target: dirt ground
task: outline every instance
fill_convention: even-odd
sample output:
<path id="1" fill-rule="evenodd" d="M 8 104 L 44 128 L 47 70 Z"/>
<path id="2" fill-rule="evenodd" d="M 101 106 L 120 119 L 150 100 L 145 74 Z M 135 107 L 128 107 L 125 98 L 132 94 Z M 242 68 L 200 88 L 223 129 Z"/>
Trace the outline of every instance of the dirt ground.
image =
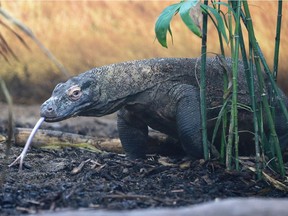
<path id="1" fill-rule="evenodd" d="M 0 204 L 0 215 L 16 215 L 28 213 L 38 213 L 47 210 L 90 208 L 95 209 L 121 210 L 163 207 L 175 207 L 191 205 L 229 197 L 288 197 L 287 192 L 277 189 L 268 179 L 256 180 L 255 174 L 246 168 L 241 166 L 241 172 L 227 171 L 223 165 L 216 161 L 206 162 L 202 160 L 191 161 L 182 157 L 165 157 L 157 155 L 153 155 L 144 160 L 129 160 L 123 155 L 112 153 L 96 153 L 81 149 L 69 147 L 58 149 L 31 148 L 25 160 L 24 170 L 18 172 L 18 166 L 6 167 L 22 152 L 22 147 L 13 146 L 8 159 L 5 158 L 5 143 L 1 143 L 0 148 L 0 169 L 1 173 Z M 57 130 L 101 137 L 117 137 L 115 115 L 102 118 L 78 118 L 52 124 L 44 123 L 41 128 Z M 14 108 L 15 127 L 25 127 L 32 128 L 38 119 L 39 105 L 34 106 L 18 106 Z M 7 126 L 7 108 L 4 104 L 0 104 L 0 134 L 5 134 Z M 79 168 L 82 162 L 83 168 Z M 285 184 L 285 179 L 281 179 Z"/>

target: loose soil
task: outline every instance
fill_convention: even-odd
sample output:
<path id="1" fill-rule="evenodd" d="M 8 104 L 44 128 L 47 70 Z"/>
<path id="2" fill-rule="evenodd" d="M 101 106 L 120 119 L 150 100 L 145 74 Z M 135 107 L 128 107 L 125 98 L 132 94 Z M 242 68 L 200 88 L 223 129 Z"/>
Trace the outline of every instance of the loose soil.
<path id="1" fill-rule="evenodd" d="M 129 160 L 123 155 L 112 153 L 97 153 L 77 148 L 47 149 L 31 148 L 25 159 L 25 167 L 20 173 L 17 166 L 7 167 L 22 151 L 22 147 L 13 146 L 8 159 L 5 158 L 5 143 L 1 143 L 0 148 L 0 163 L 1 177 L 0 200 L 0 215 L 17 215 L 27 213 L 37 213 L 47 210 L 54 210 L 66 208 L 73 209 L 85 208 L 117 210 L 162 207 L 174 207 L 185 206 L 228 197 L 288 197 L 287 192 L 275 188 L 272 183 L 265 180 L 256 180 L 255 174 L 247 168 L 251 160 L 245 160 L 245 166 L 241 166 L 241 172 L 227 171 L 223 165 L 217 161 L 206 162 L 202 160 L 192 161 L 186 158 L 174 156 L 168 157 L 153 155 L 144 160 Z M 78 118 L 52 124 L 44 123 L 41 128 L 45 128 L 101 137 L 117 137 L 117 133 L 114 115 L 103 118 Z M 14 108 L 15 122 L 15 127 L 27 127 L 32 128 L 38 119 L 39 106 L 18 106 Z M 4 104 L 0 104 L 0 134 L 5 134 L 7 130 L 7 108 Z"/>

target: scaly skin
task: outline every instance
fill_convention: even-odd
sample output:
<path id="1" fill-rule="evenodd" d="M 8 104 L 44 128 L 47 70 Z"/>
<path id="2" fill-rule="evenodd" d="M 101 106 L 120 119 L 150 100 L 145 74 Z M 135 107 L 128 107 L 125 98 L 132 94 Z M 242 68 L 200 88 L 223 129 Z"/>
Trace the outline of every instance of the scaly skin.
<path id="1" fill-rule="evenodd" d="M 179 140 L 185 152 L 193 158 L 203 158 L 199 96 L 199 87 L 198 83 L 200 70 L 200 59 L 172 58 L 166 59 L 153 59 L 134 61 L 110 65 L 92 69 L 56 86 L 51 96 L 41 107 L 41 115 L 48 122 L 60 121 L 75 116 L 103 116 L 118 111 L 118 126 L 119 136 L 124 149 L 131 158 L 145 157 L 145 146 L 148 136 L 148 126 Z M 208 110 L 207 115 L 208 119 L 216 118 L 223 102 L 223 66 L 217 58 L 207 58 L 207 104 Z M 239 103 L 250 105 L 249 93 L 246 84 L 243 64 L 239 61 L 239 77 L 238 86 L 239 90 L 238 97 Z M 239 129 L 252 130 L 253 121 L 251 112 L 241 109 L 239 113 Z M 276 127 L 278 133 L 286 143 L 287 126 L 281 123 Z M 208 131 L 212 131 L 215 121 L 208 121 Z M 228 67 L 228 73 L 231 73 L 231 59 L 226 59 Z M 279 123 L 283 119 L 279 117 Z"/>

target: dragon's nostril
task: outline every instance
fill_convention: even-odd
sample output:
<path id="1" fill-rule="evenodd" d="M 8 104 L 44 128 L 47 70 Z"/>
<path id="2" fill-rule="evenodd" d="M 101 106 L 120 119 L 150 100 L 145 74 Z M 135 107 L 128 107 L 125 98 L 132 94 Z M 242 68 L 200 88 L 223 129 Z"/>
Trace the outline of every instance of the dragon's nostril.
<path id="1" fill-rule="evenodd" d="M 51 106 L 47 108 L 48 113 L 49 112 L 53 112 L 53 107 Z"/>
<path id="2" fill-rule="evenodd" d="M 54 103 L 54 101 L 50 100 L 47 101 L 42 104 L 40 113 L 41 117 L 50 118 L 54 118 L 56 115 L 56 107 Z"/>

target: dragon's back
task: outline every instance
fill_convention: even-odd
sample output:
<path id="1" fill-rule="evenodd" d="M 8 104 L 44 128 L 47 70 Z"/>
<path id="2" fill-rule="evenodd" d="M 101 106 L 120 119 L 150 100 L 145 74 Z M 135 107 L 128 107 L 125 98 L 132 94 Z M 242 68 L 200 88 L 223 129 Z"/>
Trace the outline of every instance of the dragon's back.
<path id="1" fill-rule="evenodd" d="M 165 82 L 170 82 L 176 84 L 189 84 L 199 88 L 200 78 L 201 58 L 155 58 L 154 59 L 138 60 L 114 64 L 93 69 L 92 70 L 98 80 L 102 90 L 115 99 L 122 98 L 139 93 L 143 92 Z M 206 85 L 207 103 L 208 107 L 220 106 L 223 101 L 223 90 L 224 86 L 223 81 L 224 74 L 226 73 L 228 78 L 228 82 L 231 82 L 232 70 L 231 68 L 232 62 L 230 58 L 226 58 L 226 60 L 222 61 L 217 57 L 212 58 L 207 58 L 206 71 Z M 249 94 L 246 82 L 243 63 L 239 60 L 238 93 L 239 102 L 246 104 L 250 102 Z"/>

